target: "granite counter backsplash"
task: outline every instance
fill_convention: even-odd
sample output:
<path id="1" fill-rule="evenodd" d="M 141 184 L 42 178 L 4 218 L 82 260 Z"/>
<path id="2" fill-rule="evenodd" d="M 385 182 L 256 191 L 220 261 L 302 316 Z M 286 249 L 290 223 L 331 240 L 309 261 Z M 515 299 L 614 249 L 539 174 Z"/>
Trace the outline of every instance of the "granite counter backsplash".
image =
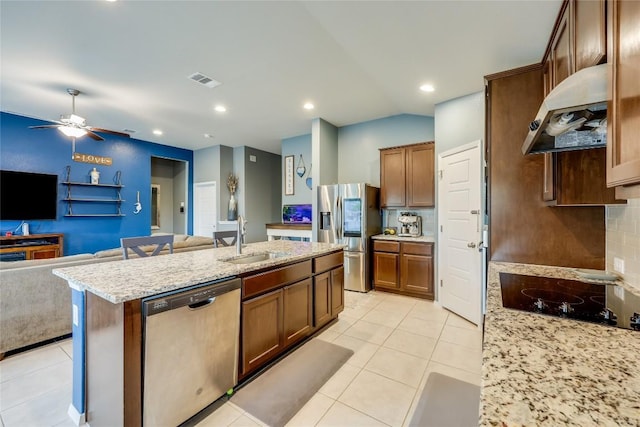
<path id="1" fill-rule="evenodd" d="M 640 426 L 640 332 L 616 328 L 597 324 L 503 308 L 499 278 L 499 272 L 582 280 L 573 269 L 509 263 L 490 262 L 487 295 L 487 310 L 484 327 L 482 380 L 480 424 L 492 426 L 555 426 L 562 425 L 585 426 Z M 635 288 L 623 283 L 616 283 L 630 290 Z"/>
<path id="2" fill-rule="evenodd" d="M 223 261 L 236 255 L 236 247 L 216 248 L 149 257 L 57 269 L 53 273 L 69 282 L 70 286 L 80 290 L 87 290 L 113 303 L 119 303 L 192 286 L 294 261 L 301 260 L 341 249 L 345 245 L 278 240 L 275 241 L 252 243 L 243 248 L 243 255 L 271 252 L 280 253 L 280 257 L 250 264 L 235 264 Z"/>

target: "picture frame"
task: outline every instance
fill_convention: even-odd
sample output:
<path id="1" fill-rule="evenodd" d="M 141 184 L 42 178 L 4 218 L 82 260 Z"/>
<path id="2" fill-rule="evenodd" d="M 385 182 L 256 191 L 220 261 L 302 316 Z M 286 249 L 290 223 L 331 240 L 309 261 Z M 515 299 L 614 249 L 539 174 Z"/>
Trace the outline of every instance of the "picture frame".
<path id="1" fill-rule="evenodd" d="M 285 157 L 284 180 L 285 191 L 285 195 L 294 195 L 294 164 L 295 156 L 291 155 Z"/>

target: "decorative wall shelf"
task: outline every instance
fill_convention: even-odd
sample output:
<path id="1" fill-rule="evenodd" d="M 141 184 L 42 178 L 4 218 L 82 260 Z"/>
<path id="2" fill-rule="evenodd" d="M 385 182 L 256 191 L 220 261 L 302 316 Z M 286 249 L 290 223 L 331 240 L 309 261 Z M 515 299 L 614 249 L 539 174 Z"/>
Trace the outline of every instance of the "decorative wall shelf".
<path id="1" fill-rule="evenodd" d="M 116 172 L 113 184 L 95 184 L 84 182 L 70 181 L 70 166 L 66 167 L 66 180 L 60 184 L 66 186 L 66 196 L 61 200 L 67 203 L 67 213 L 63 216 L 68 217 L 121 217 L 125 216 L 121 210 L 121 204 L 125 201 L 121 196 L 121 189 L 125 187 L 120 182 L 120 171 Z M 107 213 L 73 212 L 74 204 L 86 205 L 93 204 L 115 204 L 116 208 L 116 212 L 112 213 Z M 71 194 L 74 187 L 82 194 Z M 111 198 L 108 190 L 115 190 L 115 194 Z"/>

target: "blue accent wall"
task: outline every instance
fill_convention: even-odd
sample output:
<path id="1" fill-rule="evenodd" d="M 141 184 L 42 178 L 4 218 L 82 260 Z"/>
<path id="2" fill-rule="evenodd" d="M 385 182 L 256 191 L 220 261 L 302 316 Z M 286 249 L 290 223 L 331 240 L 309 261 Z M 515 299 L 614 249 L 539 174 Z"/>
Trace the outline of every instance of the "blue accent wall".
<path id="1" fill-rule="evenodd" d="M 112 166 L 96 165 L 72 161 L 72 141 L 55 129 L 29 129 L 29 126 L 51 124 L 43 121 L 0 111 L 0 169 L 59 175 L 57 220 L 29 221 L 31 234 L 50 233 L 64 233 L 64 255 L 94 252 L 105 249 L 119 247 L 121 237 L 150 235 L 151 171 L 151 157 L 160 157 L 188 162 L 188 206 L 193 206 L 193 151 L 130 138 L 123 138 L 108 134 L 99 134 L 106 140 L 98 142 L 86 136 L 76 140 L 76 152 L 113 158 Z M 61 200 L 66 196 L 66 185 L 59 184 L 65 180 L 66 166 L 71 166 L 70 181 L 89 182 L 89 173 L 94 166 L 100 173 L 100 183 L 112 183 L 117 171 L 121 171 L 121 182 L 124 186 L 121 191 L 121 197 L 125 200 L 120 206 L 125 217 L 66 217 L 67 203 Z M 74 204 L 74 213 L 85 212 L 115 212 L 116 204 Z M 0 221 L 0 231 L 3 235 L 8 231 L 19 231 L 20 221 Z M 96 196 L 101 195 L 108 197 L 115 194 L 115 190 L 101 188 L 91 192 Z M 143 210 L 138 214 L 133 214 L 138 190 Z M 191 235 L 193 227 L 192 209 L 188 209 L 189 214 L 187 232 Z M 92 189 L 72 188 L 76 195 Z"/>

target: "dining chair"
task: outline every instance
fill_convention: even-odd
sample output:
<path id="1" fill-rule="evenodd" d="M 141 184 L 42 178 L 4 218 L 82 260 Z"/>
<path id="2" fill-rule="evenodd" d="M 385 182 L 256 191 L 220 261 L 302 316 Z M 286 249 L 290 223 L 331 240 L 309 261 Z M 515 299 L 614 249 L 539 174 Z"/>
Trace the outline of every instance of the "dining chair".
<path id="1" fill-rule="evenodd" d="M 121 245 L 123 252 L 123 259 L 129 259 L 129 249 L 135 253 L 140 257 L 156 256 L 167 246 L 171 255 L 173 252 L 173 248 L 174 234 L 163 235 L 156 235 L 140 237 L 121 238 Z M 140 247 L 145 246 L 149 246 L 152 245 L 157 245 L 152 252 L 147 252 Z"/>
<path id="2" fill-rule="evenodd" d="M 237 240 L 237 231 L 221 231 L 217 232 L 214 232 L 213 235 L 214 247 L 217 248 L 221 246 L 231 246 L 235 244 Z M 230 241 L 226 239 L 232 239 Z"/>

